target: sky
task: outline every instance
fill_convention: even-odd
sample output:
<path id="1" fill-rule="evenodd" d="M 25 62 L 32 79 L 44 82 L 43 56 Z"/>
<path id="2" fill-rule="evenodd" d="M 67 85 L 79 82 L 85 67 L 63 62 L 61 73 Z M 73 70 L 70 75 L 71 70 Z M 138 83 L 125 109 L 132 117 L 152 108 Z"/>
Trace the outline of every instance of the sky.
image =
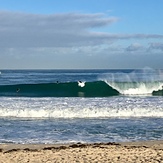
<path id="1" fill-rule="evenodd" d="M 11 0 L 0 0 L 0 70 L 3 69 L 127 69 L 138 69 L 146 67 L 157 69 L 163 68 L 163 14 L 162 10 L 163 2 L 162 0 L 153 1 L 145 0 L 71 0 Z"/>

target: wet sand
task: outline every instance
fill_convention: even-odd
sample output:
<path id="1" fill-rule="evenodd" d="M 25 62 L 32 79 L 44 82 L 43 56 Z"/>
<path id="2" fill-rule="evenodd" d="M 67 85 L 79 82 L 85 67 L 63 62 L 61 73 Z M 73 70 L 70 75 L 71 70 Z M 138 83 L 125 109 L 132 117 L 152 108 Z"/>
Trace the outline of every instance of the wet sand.
<path id="1" fill-rule="evenodd" d="M 0 144 L 0 163 L 28 163 L 26 162 L 35 163 L 55 163 L 53 162 L 60 163 L 76 163 L 74 162 L 83 163 L 139 163 L 163 163 L 163 141 L 146 141 L 142 142 L 136 142 L 114 143 L 101 143 L 83 144 L 79 143 L 73 144 L 29 144 Z"/>

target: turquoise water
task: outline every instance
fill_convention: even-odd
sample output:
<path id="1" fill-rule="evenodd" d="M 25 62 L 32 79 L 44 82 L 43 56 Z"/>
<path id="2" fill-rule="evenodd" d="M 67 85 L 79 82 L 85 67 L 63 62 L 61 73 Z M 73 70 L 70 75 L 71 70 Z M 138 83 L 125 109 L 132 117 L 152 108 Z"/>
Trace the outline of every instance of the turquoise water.
<path id="1" fill-rule="evenodd" d="M 81 142 L 93 142 L 126 141 L 149 140 L 163 140 L 163 98 L 162 94 L 163 76 L 163 71 L 150 69 L 149 69 L 135 70 L 1 70 L 0 79 L 0 143 L 58 143 Z M 80 80 L 83 84 L 79 84 Z"/>

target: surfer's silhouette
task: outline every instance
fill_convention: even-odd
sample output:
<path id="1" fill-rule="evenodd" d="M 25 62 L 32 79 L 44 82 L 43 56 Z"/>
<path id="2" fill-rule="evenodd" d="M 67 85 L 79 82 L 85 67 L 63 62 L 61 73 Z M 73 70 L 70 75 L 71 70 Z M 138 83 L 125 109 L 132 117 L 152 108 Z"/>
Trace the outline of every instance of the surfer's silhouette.
<path id="1" fill-rule="evenodd" d="M 20 88 L 17 88 L 16 90 L 17 94 L 20 90 Z"/>

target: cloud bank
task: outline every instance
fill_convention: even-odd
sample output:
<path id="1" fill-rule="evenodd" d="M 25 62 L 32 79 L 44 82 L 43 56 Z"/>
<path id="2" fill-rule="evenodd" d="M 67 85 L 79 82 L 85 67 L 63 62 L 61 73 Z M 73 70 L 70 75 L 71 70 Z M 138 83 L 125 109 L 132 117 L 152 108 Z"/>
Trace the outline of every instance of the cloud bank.
<path id="1" fill-rule="evenodd" d="M 104 43 L 106 40 L 106 35 L 98 33 L 94 33 L 89 30 L 92 28 L 96 28 L 108 25 L 113 23 L 117 21 L 117 18 L 110 17 L 108 18 L 101 14 L 77 14 L 73 13 L 65 14 L 43 15 L 21 13 L 5 12 L 0 11 L 0 34 L 1 40 L 0 47 L 59 47 L 76 46 L 95 45 L 99 43 Z"/>
<path id="2" fill-rule="evenodd" d="M 120 62 L 126 58 L 131 59 L 127 62 L 132 62 L 132 58 L 129 54 L 140 54 L 143 56 L 148 54 L 149 58 L 149 62 L 151 62 L 155 52 L 159 53 L 163 51 L 163 43 L 160 42 L 163 38 L 163 35 L 157 34 L 149 34 L 139 33 L 133 34 L 109 33 L 109 26 L 118 22 L 120 18 L 116 17 L 111 17 L 101 13 L 93 14 L 72 13 L 52 14 L 48 15 L 42 14 L 34 14 L 5 11 L 0 11 L 0 51 L 0 64 L 6 67 L 3 62 L 11 58 L 16 64 L 22 60 L 28 61 L 28 65 L 31 66 L 37 65 L 32 61 L 37 61 L 36 57 L 42 64 L 45 60 L 44 56 L 50 57 L 46 62 L 54 61 L 54 55 L 55 57 L 56 66 L 61 67 L 58 63 L 59 62 L 65 65 L 68 63 L 70 68 L 71 62 L 75 62 L 79 65 L 81 61 L 76 56 L 82 56 L 83 63 L 78 68 L 85 67 L 96 67 L 101 59 L 101 69 L 104 64 L 104 68 L 107 68 L 107 64 L 111 63 L 111 67 L 114 67 L 113 61 L 116 67 L 118 62 L 123 68 L 125 64 Z M 103 27 L 108 27 L 108 32 L 103 32 Z M 65 61 L 62 62 L 63 56 Z M 145 40 L 145 44 L 141 43 Z M 94 64 L 90 64 L 93 60 Z M 95 57 L 93 59 L 89 57 Z M 38 67 L 42 65 L 41 63 Z"/>
<path id="3" fill-rule="evenodd" d="M 2 41 L 0 43 L 0 47 L 68 47 L 96 45 L 112 42 L 119 39 L 138 39 L 159 38 L 163 38 L 162 35 L 151 34 L 147 35 L 143 34 L 113 34 L 98 32 L 90 31 L 97 28 L 102 27 L 108 26 L 118 21 L 118 17 L 107 17 L 103 14 L 83 14 L 71 13 L 61 14 L 43 15 L 20 13 L 16 13 L 4 11 L 0 11 L 0 36 Z"/>

